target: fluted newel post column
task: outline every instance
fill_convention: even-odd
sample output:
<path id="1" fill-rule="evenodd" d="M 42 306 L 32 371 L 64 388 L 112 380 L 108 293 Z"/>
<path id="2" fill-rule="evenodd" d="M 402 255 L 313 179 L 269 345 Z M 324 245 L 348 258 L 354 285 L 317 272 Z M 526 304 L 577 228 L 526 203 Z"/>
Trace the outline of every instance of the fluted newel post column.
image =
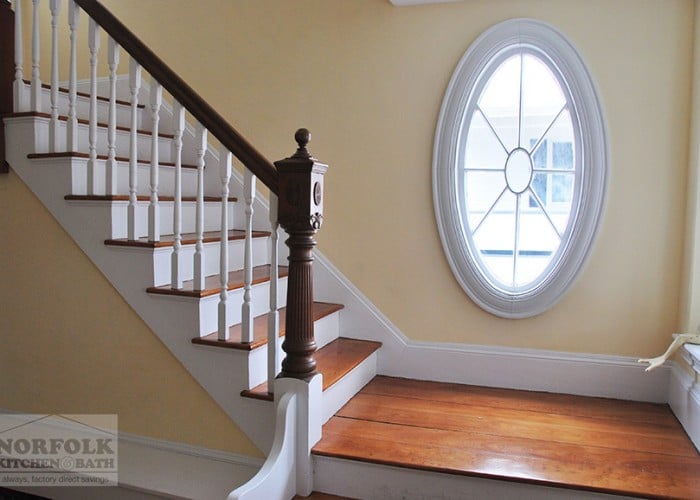
<path id="1" fill-rule="evenodd" d="M 328 167 L 312 157 L 306 147 L 310 139 L 310 132 L 305 129 L 299 129 L 294 136 L 299 148 L 294 155 L 281 161 L 275 162 L 279 176 L 279 222 L 289 235 L 286 243 L 289 248 L 289 260 L 286 321 L 285 326 L 285 339 L 282 346 L 286 356 L 282 363 L 281 377 L 308 379 L 316 373 L 314 327 L 312 310 L 313 296 L 313 249 L 316 243 L 314 237 L 323 220 L 323 177 Z"/>

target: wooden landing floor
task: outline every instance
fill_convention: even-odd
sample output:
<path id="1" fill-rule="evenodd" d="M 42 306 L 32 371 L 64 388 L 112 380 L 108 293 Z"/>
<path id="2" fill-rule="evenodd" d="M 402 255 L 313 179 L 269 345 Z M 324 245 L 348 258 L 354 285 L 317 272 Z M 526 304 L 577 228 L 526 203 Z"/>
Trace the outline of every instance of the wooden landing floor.
<path id="1" fill-rule="evenodd" d="M 383 377 L 377 377 L 324 425 L 322 441 L 314 447 L 314 454 L 441 472 L 651 498 L 677 498 L 700 499 L 700 456 L 667 406 L 605 399 L 488 388 Z"/>

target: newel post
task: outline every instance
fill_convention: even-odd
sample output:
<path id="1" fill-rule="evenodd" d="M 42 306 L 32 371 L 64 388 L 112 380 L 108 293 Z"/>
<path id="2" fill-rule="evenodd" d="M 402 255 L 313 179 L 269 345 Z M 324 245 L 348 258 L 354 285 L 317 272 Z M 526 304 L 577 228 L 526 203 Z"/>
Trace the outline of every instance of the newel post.
<path id="1" fill-rule="evenodd" d="M 0 0 L 0 116 L 13 112 L 13 95 L 14 65 L 14 13 L 8 0 Z M 0 117 L 0 173 L 9 173 L 9 166 L 6 156 L 5 129 L 3 120 Z"/>
<path id="2" fill-rule="evenodd" d="M 285 229 L 289 236 L 286 243 L 289 248 L 289 260 L 285 338 L 282 347 L 286 354 L 280 376 L 302 379 L 308 379 L 316 373 L 314 326 L 312 310 L 313 296 L 313 249 L 316 243 L 314 237 L 323 220 L 323 178 L 328 167 L 311 156 L 306 147 L 310 139 L 310 132 L 305 129 L 299 129 L 294 136 L 299 147 L 294 155 L 286 159 L 275 162 L 279 177 L 279 199 L 278 214 L 279 224 Z"/>

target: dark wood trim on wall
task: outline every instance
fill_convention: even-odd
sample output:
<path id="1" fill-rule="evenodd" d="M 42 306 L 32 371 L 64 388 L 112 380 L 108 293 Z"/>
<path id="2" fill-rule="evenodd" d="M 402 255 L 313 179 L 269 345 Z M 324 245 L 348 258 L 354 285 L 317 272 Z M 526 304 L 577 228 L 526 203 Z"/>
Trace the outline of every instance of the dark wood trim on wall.
<path id="1" fill-rule="evenodd" d="M 11 7 L 9 0 L 0 0 L 0 116 L 13 112 L 13 94 L 12 90 L 14 73 L 14 13 Z M 9 165 L 6 156 L 5 128 L 3 120 L 0 118 L 0 173 L 9 173 Z"/>

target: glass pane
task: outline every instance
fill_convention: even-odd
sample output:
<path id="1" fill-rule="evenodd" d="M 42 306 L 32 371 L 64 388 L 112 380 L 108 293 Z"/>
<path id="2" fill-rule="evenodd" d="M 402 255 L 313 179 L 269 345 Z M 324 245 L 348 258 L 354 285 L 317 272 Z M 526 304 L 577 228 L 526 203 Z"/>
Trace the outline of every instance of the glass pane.
<path id="1" fill-rule="evenodd" d="M 505 178 L 502 170 L 494 170 L 493 172 L 489 171 L 466 171 L 464 176 L 466 200 L 466 209 L 468 216 L 468 222 L 470 230 L 474 231 L 479 225 L 489 209 L 493 207 L 496 201 L 506 187 Z"/>
<path id="2" fill-rule="evenodd" d="M 520 101 L 520 75 L 521 55 L 517 54 L 504 61 L 494 72 L 488 81 L 477 103 L 509 152 L 518 146 L 519 111 Z"/>
<path id="3" fill-rule="evenodd" d="M 515 278 L 515 286 L 523 286 L 533 281 L 540 276 L 550 262 L 560 243 L 559 237 L 542 211 L 539 209 L 522 211 L 520 215 L 520 232 L 517 271 Z"/>
<path id="4" fill-rule="evenodd" d="M 547 162 L 547 141 L 545 138 L 539 145 L 532 155 L 534 168 L 546 168 Z M 534 147 L 537 143 L 537 139 L 530 139 L 530 148 Z"/>
<path id="5" fill-rule="evenodd" d="M 547 202 L 547 174 L 540 173 L 536 173 L 531 184 L 531 188 L 537 196 L 542 204 L 546 206 Z M 539 205 L 533 196 L 530 196 L 528 206 L 532 208 L 535 207 L 539 207 Z"/>
<path id="6" fill-rule="evenodd" d="M 523 59 L 522 96 L 522 121 L 521 140 L 523 145 L 528 144 L 532 145 L 537 142 L 566 104 L 566 100 L 559 83 L 550 69 L 538 58 L 530 54 L 524 54 Z"/>
<path id="7" fill-rule="evenodd" d="M 556 174 L 552 176 L 552 202 L 570 204 L 572 200 L 573 188 L 573 183 L 574 179 L 573 175 L 567 174 Z"/>
<path id="8" fill-rule="evenodd" d="M 513 284 L 513 257 L 515 230 L 515 209 L 516 195 L 507 190 L 493 209 L 485 219 L 478 231 L 473 235 L 475 247 L 490 274 L 500 282 L 509 286 Z"/>
<path id="9" fill-rule="evenodd" d="M 464 167 L 468 169 L 503 169 L 508 155 L 501 145 L 494 133 L 488 125 L 482 114 L 477 111 L 473 115 L 470 124 L 465 153 L 465 163 Z"/>
<path id="10" fill-rule="evenodd" d="M 554 142 L 552 146 L 552 166 L 556 169 L 573 169 L 573 146 L 572 142 Z"/>

